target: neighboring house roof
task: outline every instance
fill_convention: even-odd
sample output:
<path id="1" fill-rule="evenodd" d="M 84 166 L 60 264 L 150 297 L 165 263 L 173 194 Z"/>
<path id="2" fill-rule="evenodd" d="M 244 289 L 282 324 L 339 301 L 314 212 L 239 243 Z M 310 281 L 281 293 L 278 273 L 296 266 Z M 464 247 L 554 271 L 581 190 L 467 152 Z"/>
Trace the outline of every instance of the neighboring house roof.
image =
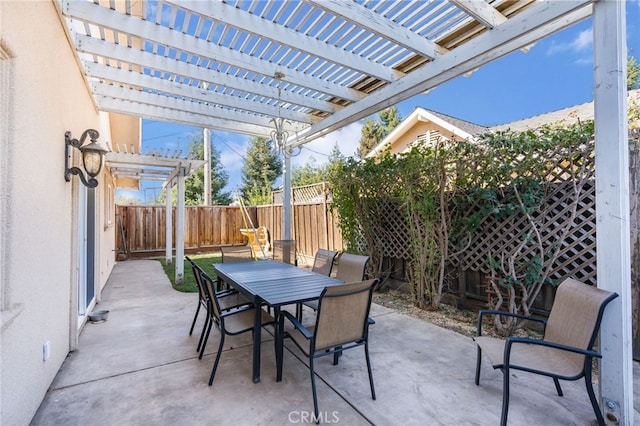
<path id="1" fill-rule="evenodd" d="M 476 134 L 488 131 L 487 127 L 482 126 L 437 112 L 420 107 L 416 107 L 409 116 L 401 122 L 376 146 L 365 156 L 368 157 L 374 157 L 385 149 L 399 139 L 419 122 L 431 122 L 444 129 L 451 134 L 461 139 L 471 139 Z"/>
<path id="2" fill-rule="evenodd" d="M 516 132 L 522 132 L 531 129 L 539 128 L 544 125 L 553 123 L 562 124 L 572 124 L 576 123 L 578 119 L 581 121 L 593 120 L 594 116 L 593 102 L 590 102 L 573 106 L 512 122 L 491 127 L 490 130 L 493 132 L 505 131 L 510 130 Z"/>
<path id="3" fill-rule="evenodd" d="M 442 113 L 431 110 L 427 110 L 427 111 L 448 122 L 465 132 L 471 135 L 476 135 L 484 133 L 490 129 L 488 127 L 480 125 L 467 121 L 447 115 Z"/>
<path id="4" fill-rule="evenodd" d="M 582 121 L 594 120 L 594 106 L 593 101 L 589 102 L 569 107 L 555 111 L 504 124 L 491 127 L 490 130 L 494 132 L 509 130 L 520 132 L 530 129 L 534 129 L 542 126 L 546 124 L 572 124 L 576 123 L 578 119 Z M 629 99 L 636 102 L 640 101 L 640 89 L 627 92 Z"/>
<path id="5" fill-rule="evenodd" d="M 387 147 L 391 146 L 420 121 L 430 121 L 446 129 L 454 135 L 463 139 L 473 139 L 474 136 L 488 132 L 494 132 L 510 130 L 517 132 L 538 128 L 546 124 L 572 124 L 578 121 L 594 120 L 594 111 L 593 102 L 588 102 L 520 120 L 490 127 L 483 126 L 428 109 L 418 107 L 375 147 L 365 157 L 374 157 Z M 629 101 L 640 105 L 640 89 L 629 91 Z"/>

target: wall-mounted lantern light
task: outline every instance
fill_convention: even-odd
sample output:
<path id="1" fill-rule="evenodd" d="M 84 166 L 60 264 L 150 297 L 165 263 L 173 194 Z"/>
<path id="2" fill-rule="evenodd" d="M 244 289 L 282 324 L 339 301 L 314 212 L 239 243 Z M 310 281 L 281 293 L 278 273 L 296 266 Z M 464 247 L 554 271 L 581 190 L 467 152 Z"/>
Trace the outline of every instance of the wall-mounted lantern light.
<path id="1" fill-rule="evenodd" d="M 96 188 L 99 182 L 94 178 L 100 173 L 103 163 L 104 154 L 109 151 L 97 144 L 96 140 L 99 138 L 99 131 L 92 129 L 87 129 L 82 134 L 79 140 L 71 137 L 71 131 L 65 132 L 65 179 L 68 183 L 71 179 L 71 175 L 78 175 L 84 185 L 90 188 Z M 78 149 L 82 153 L 83 165 L 89 177 L 88 180 L 84 175 L 83 171 L 77 167 L 70 167 L 71 159 L 71 153 L 70 146 Z M 88 136 L 91 142 L 85 146 L 84 144 Z"/>

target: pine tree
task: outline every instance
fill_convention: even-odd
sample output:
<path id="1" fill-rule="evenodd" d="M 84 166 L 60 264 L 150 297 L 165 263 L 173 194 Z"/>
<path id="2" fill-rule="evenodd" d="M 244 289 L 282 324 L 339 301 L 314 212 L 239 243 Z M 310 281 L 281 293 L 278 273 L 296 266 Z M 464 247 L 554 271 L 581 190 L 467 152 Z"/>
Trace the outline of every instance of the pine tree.
<path id="1" fill-rule="evenodd" d="M 231 203 L 232 198 L 229 192 L 223 191 L 228 182 L 229 175 L 220 161 L 220 153 L 213 145 L 211 148 L 211 194 L 212 204 L 217 205 L 227 205 Z M 204 167 L 208 166 L 206 164 L 185 180 L 185 205 L 202 205 L 204 198 Z M 204 148 L 201 134 L 193 138 L 189 144 L 189 155 L 195 159 L 204 159 Z M 166 194 L 164 190 L 156 199 L 156 203 L 160 204 L 164 204 L 166 199 Z M 175 204 L 177 196 L 177 190 L 175 186 L 172 191 L 172 199 Z"/>
<path id="2" fill-rule="evenodd" d="M 396 106 L 395 106 L 382 111 L 378 115 L 378 120 L 372 119 L 365 121 L 364 125 L 361 131 L 360 145 L 358 151 L 358 156 L 363 157 L 367 154 L 385 138 L 402 120 L 402 118 Z"/>
<path id="3" fill-rule="evenodd" d="M 282 162 L 272 149 L 272 142 L 262 137 L 254 137 L 248 150 L 242 170 L 242 174 L 241 178 L 242 182 L 241 193 L 246 203 L 253 205 L 264 204 L 270 202 L 271 192 L 277 179 L 282 173 Z"/>

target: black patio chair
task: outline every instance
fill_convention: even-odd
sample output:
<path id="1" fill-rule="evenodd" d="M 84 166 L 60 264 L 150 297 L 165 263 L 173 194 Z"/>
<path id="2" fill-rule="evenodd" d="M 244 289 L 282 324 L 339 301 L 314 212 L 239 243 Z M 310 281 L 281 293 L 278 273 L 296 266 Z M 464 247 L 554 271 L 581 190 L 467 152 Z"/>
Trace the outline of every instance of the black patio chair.
<path id="1" fill-rule="evenodd" d="M 347 253 L 342 253 L 339 258 L 337 267 L 336 278 L 347 283 L 362 281 L 365 275 L 367 265 L 370 258 L 366 256 Z M 318 300 L 313 300 L 304 303 L 304 305 L 310 307 L 315 311 L 318 307 Z"/>
<path id="2" fill-rule="evenodd" d="M 197 270 L 199 268 L 194 261 L 187 256 L 184 258 L 190 263 L 196 284 L 198 288 L 199 298 L 197 308 L 189 331 L 189 335 L 192 335 L 193 330 L 201 307 L 203 307 L 206 311 L 207 307 L 206 295 L 202 287 L 200 279 L 200 274 Z"/>
<path id="3" fill-rule="evenodd" d="M 337 365 L 339 361 L 339 356 L 343 351 L 357 347 L 364 346 L 365 356 L 372 399 L 376 399 L 368 346 L 368 320 L 373 291 L 379 280 L 375 279 L 347 284 L 327 287 L 323 291 L 320 297 L 317 312 L 315 326 L 311 328 L 306 327 L 287 311 L 282 310 L 279 319 L 279 331 L 284 330 L 284 319 L 288 319 L 295 328 L 286 334 L 309 359 L 315 419 L 319 419 L 319 413 L 315 380 L 314 365 L 314 359 L 333 354 L 333 364 Z M 282 340 L 277 347 L 277 381 L 281 380 L 283 367 Z"/>
<path id="4" fill-rule="evenodd" d="M 477 345 L 477 353 L 475 383 L 479 386 L 482 353 L 491 361 L 493 368 L 503 370 L 503 395 L 501 425 L 506 426 L 509 406 L 509 390 L 510 370 L 517 370 L 552 377 L 559 397 L 563 395 L 559 380 L 577 380 L 584 378 L 587 392 L 599 425 L 604 425 L 604 420 L 593 390 L 592 379 L 592 362 L 594 358 L 602 358 L 601 354 L 593 350 L 605 308 L 617 295 L 580 282 L 573 279 L 567 279 L 558 287 L 550 314 L 547 320 L 507 312 L 492 310 L 480 311 L 476 341 Z M 542 323 L 544 327 L 544 337 L 540 339 L 520 337 L 509 337 L 505 340 L 482 336 L 482 320 L 487 315 L 505 315 Z"/>
<path id="5" fill-rule="evenodd" d="M 189 335 L 191 335 L 201 306 L 204 305 L 206 312 L 206 316 L 198 344 L 196 349 L 199 353 L 199 358 L 202 358 L 204 350 L 204 343 L 209 331 L 208 326 L 211 316 L 210 308 L 208 304 L 209 294 L 201 278 L 203 273 L 205 273 L 199 265 L 189 258 L 184 256 L 190 262 L 194 276 L 199 292 L 199 301 L 197 310 L 193 320 Z M 217 293 L 219 297 L 220 310 L 225 311 L 247 305 L 252 306 L 252 301 L 235 290 L 225 290 Z"/>
<path id="6" fill-rule="evenodd" d="M 214 284 L 212 279 L 204 272 L 201 275 L 205 290 L 208 296 L 208 304 L 210 313 L 206 335 L 201 351 L 204 351 L 208 338 L 211 329 L 215 323 L 220 331 L 220 341 L 208 384 L 211 386 L 214 380 L 219 361 L 221 356 L 225 337 L 227 335 L 235 336 L 253 330 L 254 326 L 254 305 L 246 305 L 233 309 L 224 311 L 221 307 L 221 302 L 226 296 L 220 294 L 214 291 Z M 262 326 L 276 323 L 274 318 L 262 309 Z"/>

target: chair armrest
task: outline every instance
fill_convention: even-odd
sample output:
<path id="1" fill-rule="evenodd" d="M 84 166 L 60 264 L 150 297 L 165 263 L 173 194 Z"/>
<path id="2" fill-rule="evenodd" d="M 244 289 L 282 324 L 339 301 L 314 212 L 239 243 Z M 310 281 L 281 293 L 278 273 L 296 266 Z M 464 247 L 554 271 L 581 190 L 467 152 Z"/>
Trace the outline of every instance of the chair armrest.
<path id="1" fill-rule="evenodd" d="M 507 316 L 522 319 L 533 321 L 541 323 L 546 327 L 547 320 L 542 318 L 537 318 L 521 314 L 503 311 L 497 310 L 480 310 L 478 318 L 477 327 L 477 336 L 481 336 L 483 316 L 488 315 L 492 315 Z"/>
<path id="2" fill-rule="evenodd" d="M 538 345 L 580 354 L 590 357 L 597 358 L 602 358 L 602 355 L 598 352 L 591 350 L 587 350 L 580 348 L 543 340 L 523 337 L 507 337 L 505 344 L 504 362 L 507 364 L 510 356 L 511 347 L 514 343 L 518 343 Z"/>
<path id="3" fill-rule="evenodd" d="M 243 311 L 253 310 L 255 308 L 253 303 L 249 303 L 251 304 L 242 305 L 237 308 L 231 309 L 233 310 L 224 311 L 220 313 L 220 317 L 223 318 L 232 315 L 236 314 Z"/>
<path id="4" fill-rule="evenodd" d="M 282 310 L 280 314 L 282 316 L 280 317 L 285 317 L 293 324 L 295 328 L 299 330 L 307 340 L 309 340 L 313 338 L 313 336 L 309 330 L 299 321 L 295 317 L 295 316 L 290 313 L 286 311 Z"/>
<path id="5" fill-rule="evenodd" d="M 222 290 L 215 293 L 219 297 L 224 297 L 238 293 L 238 291 L 233 289 L 224 289 L 226 290 Z"/>

